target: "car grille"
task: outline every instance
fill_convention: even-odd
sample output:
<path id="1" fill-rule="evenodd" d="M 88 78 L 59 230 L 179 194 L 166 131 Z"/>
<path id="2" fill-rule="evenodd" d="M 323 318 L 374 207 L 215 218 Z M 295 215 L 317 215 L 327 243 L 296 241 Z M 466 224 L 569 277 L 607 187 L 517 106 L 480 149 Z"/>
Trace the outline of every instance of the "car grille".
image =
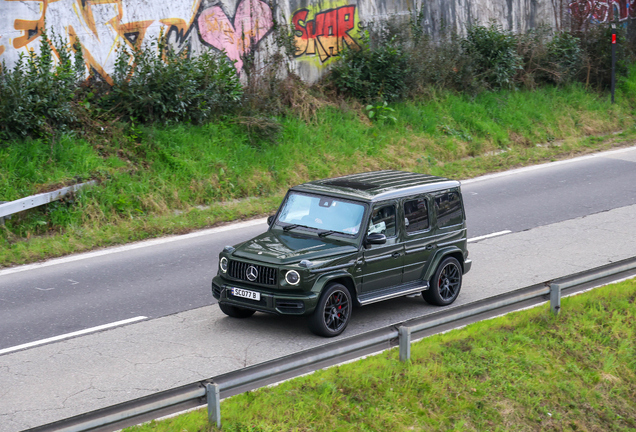
<path id="1" fill-rule="evenodd" d="M 267 285 L 277 285 L 277 269 L 253 264 L 235 261 L 231 260 L 229 263 L 228 274 L 230 277 L 252 283 Z M 257 278 L 252 281 L 249 280 L 246 273 L 249 266 L 254 266 L 258 273 Z"/>

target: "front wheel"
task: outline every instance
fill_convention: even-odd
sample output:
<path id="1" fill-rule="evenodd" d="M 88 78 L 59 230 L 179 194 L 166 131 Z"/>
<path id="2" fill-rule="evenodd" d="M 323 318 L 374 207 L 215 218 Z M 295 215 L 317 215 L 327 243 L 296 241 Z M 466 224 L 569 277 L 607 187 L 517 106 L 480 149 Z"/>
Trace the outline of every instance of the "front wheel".
<path id="1" fill-rule="evenodd" d="M 312 332 L 320 336 L 329 337 L 333 337 L 342 333 L 348 324 L 351 316 L 352 306 L 351 296 L 347 288 L 341 284 L 335 283 L 327 286 L 308 322 L 309 327 Z"/>
<path id="2" fill-rule="evenodd" d="M 422 292 L 423 298 L 430 304 L 442 306 L 448 305 L 454 302 L 459 294 L 462 282 L 462 270 L 458 260 L 452 257 L 448 257 L 441 262 L 436 271 L 431 281 L 429 289 Z"/>
<path id="3" fill-rule="evenodd" d="M 238 307 L 223 303 L 219 303 L 219 306 L 222 312 L 231 317 L 236 318 L 247 318 L 252 316 L 255 312 L 254 310 Z"/>

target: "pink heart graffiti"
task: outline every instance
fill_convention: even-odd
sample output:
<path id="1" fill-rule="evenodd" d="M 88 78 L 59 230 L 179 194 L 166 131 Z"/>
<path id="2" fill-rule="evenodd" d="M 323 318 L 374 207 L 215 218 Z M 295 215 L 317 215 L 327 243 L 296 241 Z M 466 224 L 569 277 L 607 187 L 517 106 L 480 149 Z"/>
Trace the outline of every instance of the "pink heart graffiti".
<path id="1" fill-rule="evenodd" d="M 270 8 L 265 2 L 258 0 L 242 0 L 238 6 L 232 23 L 220 6 L 215 6 L 204 10 L 198 18 L 198 25 L 201 36 L 208 44 L 220 50 L 224 50 L 227 56 L 234 61 L 237 71 L 241 72 L 243 64 L 240 56 L 250 51 L 250 44 L 255 44 L 262 39 L 273 26 L 272 13 Z"/>

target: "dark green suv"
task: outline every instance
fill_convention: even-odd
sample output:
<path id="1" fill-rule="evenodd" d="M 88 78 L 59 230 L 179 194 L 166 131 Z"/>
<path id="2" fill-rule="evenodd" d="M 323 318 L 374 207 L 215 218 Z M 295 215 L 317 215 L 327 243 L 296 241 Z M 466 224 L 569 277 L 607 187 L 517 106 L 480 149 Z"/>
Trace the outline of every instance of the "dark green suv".
<path id="1" fill-rule="evenodd" d="M 378 171 L 310 182 L 291 188 L 276 214 L 268 219 L 269 229 L 261 235 L 235 246 L 228 246 L 220 253 L 218 275 L 212 280 L 212 292 L 223 312 L 231 317 L 247 318 L 257 311 L 286 315 L 307 315 L 310 329 L 316 334 L 329 337 L 342 333 L 351 319 L 352 308 L 396 297 L 420 293 L 427 302 L 438 305 L 449 305 L 456 299 L 461 289 L 462 277 L 472 266 L 468 258 L 465 216 L 459 182 L 434 176 L 396 171 Z"/>

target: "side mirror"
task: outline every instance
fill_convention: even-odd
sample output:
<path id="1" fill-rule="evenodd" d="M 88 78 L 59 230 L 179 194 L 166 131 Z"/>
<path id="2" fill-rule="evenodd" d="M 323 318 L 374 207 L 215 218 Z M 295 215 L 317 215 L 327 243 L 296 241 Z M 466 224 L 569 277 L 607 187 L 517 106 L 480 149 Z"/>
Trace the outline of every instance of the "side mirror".
<path id="1" fill-rule="evenodd" d="M 385 234 L 375 233 L 370 233 L 372 234 L 368 234 L 365 240 L 365 244 L 367 245 L 371 245 L 376 244 L 376 245 L 385 244 L 386 242 L 386 236 Z"/>
<path id="2" fill-rule="evenodd" d="M 271 226 L 274 220 L 274 216 L 276 215 L 270 215 L 267 219 L 267 223 L 270 227 Z"/>

